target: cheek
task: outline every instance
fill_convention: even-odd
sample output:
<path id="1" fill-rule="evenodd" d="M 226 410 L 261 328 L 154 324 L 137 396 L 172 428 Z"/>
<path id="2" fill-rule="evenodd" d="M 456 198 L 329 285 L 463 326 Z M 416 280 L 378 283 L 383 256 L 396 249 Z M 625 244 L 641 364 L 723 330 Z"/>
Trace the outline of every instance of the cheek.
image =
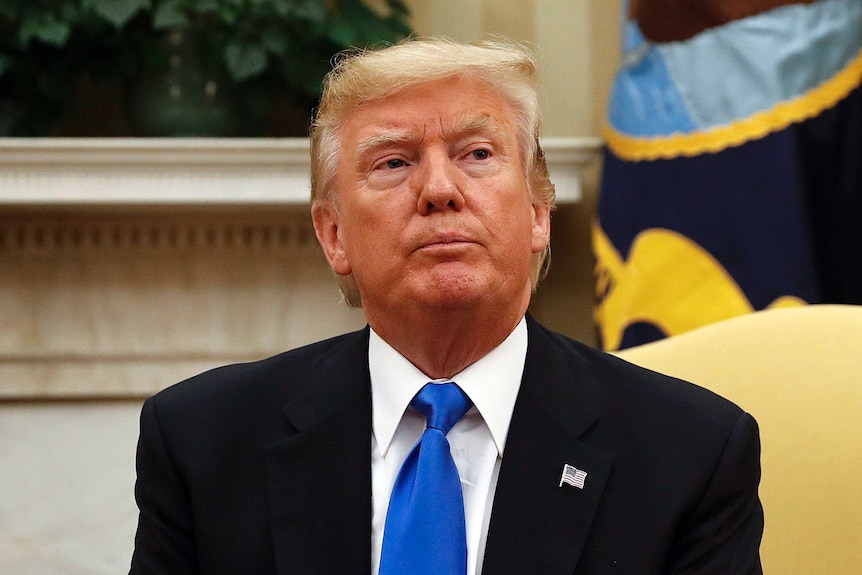
<path id="1" fill-rule="evenodd" d="M 533 234 L 532 219 L 522 206 L 515 207 L 510 205 L 503 207 L 501 211 L 492 214 L 492 253 L 496 253 L 495 259 L 503 263 L 498 264 L 508 268 L 514 265 L 519 265 L 529 259 L 533 252 L 534 242 Z"/>
<path id="2" fill-rule="evenodd" d="M 519 241 L 524 241 L 527 235 L 532 235 L 534 220 L 534 208 L 525 195 L 528 193 L 524 190 L 511 193 L 504 197 L 495 208 L 493 213 L 501 233 L 512 237 L 513 242 L 516 235 Z"/>
<path id="3" fill-rule="evenodd" d="M 387 211 L 376 210 L 371 213 L 366 213 L 357 207 L 352 207 L 352 217 L 345 224 L 342 229 L 342 241 L 349 259 L 356 274 L 358 266 L 360 274 L 365 267 L 377 267 L 385 261 L 394 258 L 400 243 L 400 236 L 394 222 L 392 215 Z"/>

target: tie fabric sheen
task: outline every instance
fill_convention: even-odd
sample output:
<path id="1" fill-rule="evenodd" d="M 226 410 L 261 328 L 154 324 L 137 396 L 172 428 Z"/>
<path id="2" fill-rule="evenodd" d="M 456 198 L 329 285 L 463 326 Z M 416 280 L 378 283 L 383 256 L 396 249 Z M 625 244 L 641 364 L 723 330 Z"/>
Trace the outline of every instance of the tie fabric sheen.
<path id="1" fill-rule="evenodd" d="M 465 516 L 461 484 L 446 435 L 454 425 L 471 407 L 472 403 L 454 382 L 426 384 L 409 404 L 426 417 L 428 427 L 406 458 L 398 474 L 390 498 L 384 531 L 379 575 L 466 575 L 467 558 Z"/>

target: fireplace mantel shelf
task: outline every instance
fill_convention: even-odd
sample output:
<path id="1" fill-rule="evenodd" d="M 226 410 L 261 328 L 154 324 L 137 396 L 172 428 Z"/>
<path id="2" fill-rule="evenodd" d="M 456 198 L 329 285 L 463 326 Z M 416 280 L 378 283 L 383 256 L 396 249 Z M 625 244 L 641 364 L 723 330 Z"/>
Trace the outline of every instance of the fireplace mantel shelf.
<path id="1" fill-rule="evenodd" d="M 188 139 L 136 138 L 93 139 L 0 138 L 0 206 L 70 206 L 93 205 L 111 206 L 234 205 L 304 205 L 308 203 L 309 185 L 309 144 L 306 138 Z M 593 138 L 546 138 L 543 144 L 552 178 L 556 185 L 558 204 L 577 203 L 581 197 L 580 172 L 599 157 L 600 140 Z"/>

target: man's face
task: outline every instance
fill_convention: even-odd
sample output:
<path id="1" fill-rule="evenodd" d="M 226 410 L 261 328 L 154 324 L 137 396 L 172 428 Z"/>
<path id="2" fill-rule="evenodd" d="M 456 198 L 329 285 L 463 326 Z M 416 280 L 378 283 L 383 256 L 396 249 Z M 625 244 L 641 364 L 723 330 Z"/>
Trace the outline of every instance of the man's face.
<path id="1" fill-rule="evenodd" d="M 422 306 L 429 310 L 463 309 L 479 302 L 522 305 L 529 300 L 531 255 L 544 249 L 549 239 L 549 207 L 532 201 L 527 188 L 511 108 L 484 83 L 470 78 L 453 78 L 424 85 L 356 109 L 341 132 L 341 151 L 337 167 L 337 209 L 316 209 L 314 216 L 318 236 L 335 273 L 354 274 L 367 315 L 396 312 L 403 305 Z"/>

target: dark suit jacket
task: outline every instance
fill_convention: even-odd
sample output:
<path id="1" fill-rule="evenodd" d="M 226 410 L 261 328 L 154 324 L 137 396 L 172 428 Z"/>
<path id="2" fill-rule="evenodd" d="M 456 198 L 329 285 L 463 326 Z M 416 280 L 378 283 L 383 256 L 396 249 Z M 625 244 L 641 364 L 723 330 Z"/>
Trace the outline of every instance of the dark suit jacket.
<path id="1" fill-rule="evenodd" d="M 648 574 L 671 573 L 730 575 L 760 573 L 758 551 L 763 521 L 757 490 L 759 478 L 759 440 L 755 421 L 734 405 L 701 388 L 638 368 L 554 333 L 528 319 L 529 340 L 524 376 L 513 414 L 490 521 L 483 575 Z M 257 362 L 219 368 L 167 389 L 148 400 L 142 410 L 136 497 L 141 511 L 131 572 L 135 574 L 349 575 L 370 573 L 371 478 L 370 467 L 372 425 L 367 328 Z M 583 490 L 558 484 L 566 462 L 588 473 Z"/>

